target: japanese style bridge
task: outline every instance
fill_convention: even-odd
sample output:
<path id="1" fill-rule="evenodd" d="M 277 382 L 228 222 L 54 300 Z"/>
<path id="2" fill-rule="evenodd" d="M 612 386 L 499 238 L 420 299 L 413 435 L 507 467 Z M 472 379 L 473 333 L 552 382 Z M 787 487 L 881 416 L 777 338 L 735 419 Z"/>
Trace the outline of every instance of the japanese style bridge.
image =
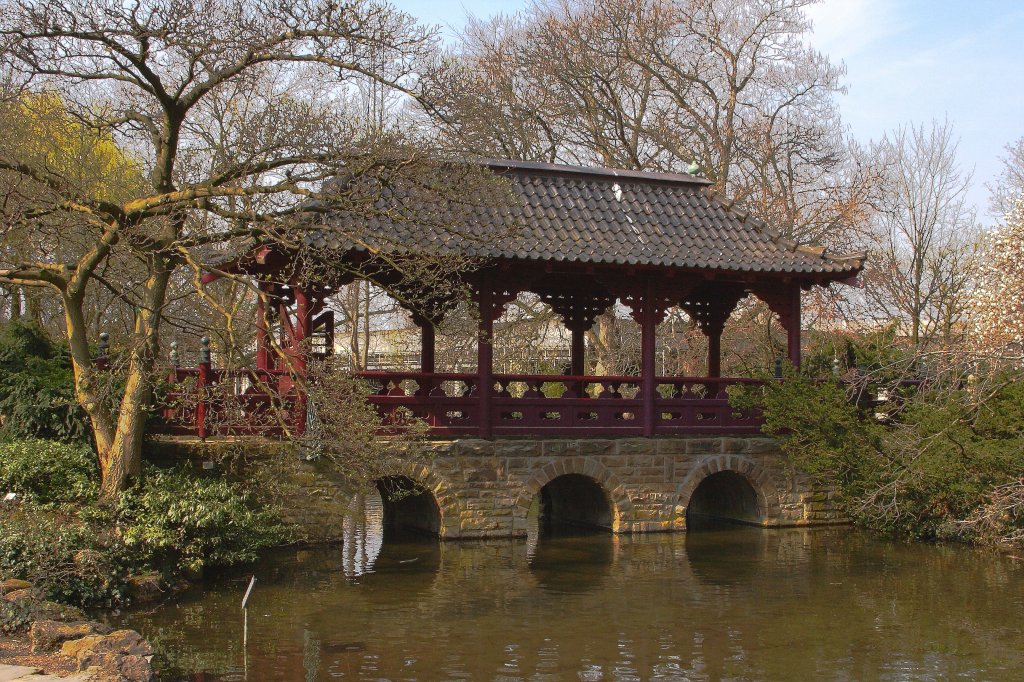
<path id="1" fill-rule="evenodd" d="M 304 248 L 337 267 L 331 280 L 305 278 L 294 254 L 262 246 L 219 270 L 254 277 L 259 289 L 256 369 L 231 373 L 211 367 L 208 351 L 198 367 L 174 369 L 174 379 L 196 378 L 189 386 L 234 386 L 232 410 L 252 417 L 264 413 L 276 397 L 285 396 L 295 432 L 305 429 L 308 407 L 295 375 L 305 373 L 314 337 L 327 353 L 333 348 L 333 314 L 325 302 L 335 288 L 361 277 L 408 292 L 419 287 L 411 315 L 421 331 L 420 371 L 360 372 L 378 388 L 369 398 L 386 420 L 408 413 L 428 423 L 438 456 L 427 462 L 410 462 L 405 475 L 429 491 L 406 499 L 388 513 L 394 521 L 453 538 L 525 533 L 527 508 L 537 497 L 547 518 L 629 531 L 685 528 L 687 514 L 701 513 L 768 525 L 835 521 L 824 491 L 812 490 L 804 477 L 788 468 L 771 440 L 758 437 L 758 416 L 739 413 L 728 405 L 727 388 L 752 379 L 720 377 L 722 328 L 739 301 L 752 293 L 776 314 L 787 333 L 789 362 L 800 364 L 801 291 L 855 279 L 863 264 L 864 255 L 838 256 L 785 239 L 712 192 L 708 181 L 695 176 L 490 160 L 483 163 L 512 190 L 504 211 L 486 205 L 459 210 L 457 230 L 450 233 L 410 222 L 375 218 L 353 240 L 351 215 L 326 213 L 323 228 L 306 236 Z M 560 316 L 571 335 L 571 362 L 564 375 L 499 374 L 492 370 L 495 322 L 519 292 L 534 292 Z M 618 300 L 642 330 L 639 376 L 586 376 L 585 333 Z M 707 377 L 657 376 L 656 329 L 671 306 L 680 306 L 708 339 Z M 479 320 L 476 373 L 435 372 L 435 326 L 453 309 L 459 287 L 470 290 Z M 200 398 L 197 405 L 164 412 L 168 431 L 208 437 L 276 432 L 281 425 L 256 419 L 226 427 L 210 416 L 226 407 Z M 379 253 L 420 251 L 472 259 L 474 266 L 425 291 Z M 392 186 L 379 200 L 383 206 L 415 195 Z"/>

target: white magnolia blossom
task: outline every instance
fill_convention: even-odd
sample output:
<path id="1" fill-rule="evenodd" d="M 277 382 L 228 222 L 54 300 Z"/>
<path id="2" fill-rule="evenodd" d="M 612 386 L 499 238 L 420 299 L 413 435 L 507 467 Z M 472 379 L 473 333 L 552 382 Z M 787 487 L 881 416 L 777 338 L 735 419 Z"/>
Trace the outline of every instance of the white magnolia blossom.
<path id="1" fill-rule="evenodd" d="M 990 348 L 1006 351 L 1019 358 L 1024 354 L 1024 197 L 1020 197 L 1007 215 L 1003 225 L 990 234 L 985 247 L 985 253 L 979 268 L 978 285 L 971 302 L 974 313 L 974 330 L 980 342 Z"/>

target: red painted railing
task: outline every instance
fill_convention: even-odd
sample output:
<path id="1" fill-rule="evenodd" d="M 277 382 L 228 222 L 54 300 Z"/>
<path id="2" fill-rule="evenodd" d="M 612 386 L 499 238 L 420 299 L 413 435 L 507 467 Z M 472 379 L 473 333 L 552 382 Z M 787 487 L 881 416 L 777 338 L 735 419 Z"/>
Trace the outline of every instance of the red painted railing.
<path id="1" fill-rule="evenodd" d="M 491 398 L 493 435 L 640 435 L 643 430 L 641 381 L 638 377 L 496 374 Z M 388 421 L 410 416 L 424 420 L 437 435 L 476 435 L 480 429 L 479 377 L 474 373 L 358 372 L 358 376 L 374 385 L 377 391 L 368 398 Z M 746 433 L 759 431 L 761 422 L 756 415 L 739 413 L 729 405 L 727 390 L 732 385 L 758 383 L 752 379 L 657 377 L 655 434 L 711 433 Z"/>
<path id="2" fill-rule="evenodd" d="M 630 436 L 643 434 L 642 382 L 638 377 L 497 374 L 490 398 L 492 433 L 496 436 L 531 435 Z M 176 368 L 168 378 L 168 389 L 163 397 L 162 423 L 156 428 L 166 433 L 207 436 L 280 435 L 296 420 L 292 413 L 296 394 L 286 371 L 228 370 L 201 365 L 196 368 Z M 388 423 L 405 423 L 410 416 L 425 421 L 434 435 L 471 436 L 481 433 L 479 377 L 476 373 L 359 372 L 355 374 L 371 385 L 370 401 Z M 729 405 L 727 391 L 730 386 L 757 383 L 754 379 L 675 377 L 656 377 L 655 434 L 757 433 L 761 422 L 756 415 L 739 413 Z"/>
<path id="3" fill-rule="evenodd" d="M 174 368 L 167 378 L 167 389 L 160 398 L 161 420 L 154 430 L 177 435 L 196 435 L 203 439 L 209 436 L 281 435 L 292 418 L 291 412 L 295 397 L 293 384 L 286 370 L 237 370 L 215 369 L 204 363 L 194 368 Z"/>

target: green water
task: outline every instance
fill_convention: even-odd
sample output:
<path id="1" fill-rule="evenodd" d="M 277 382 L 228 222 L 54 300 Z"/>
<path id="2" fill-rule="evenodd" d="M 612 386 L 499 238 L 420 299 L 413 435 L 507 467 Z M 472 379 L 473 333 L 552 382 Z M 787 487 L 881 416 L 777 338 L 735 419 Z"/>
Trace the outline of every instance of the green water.
<path id="1" fill-rule="evenodd" d="M 223 576 L 154 610 L 123 614 L 120 623 L 141 630 L 187 679 L 206 680 L 630 680 L 1023 680 L 1024 668 L 1024 561 L 970 548 L 893 544 L 848 529 L 776 530 L 736 527 L 699 532 L 628 537 L 603 535 L 478 543 L 382 542 L 378 532 L 354 529 L 345 547 L 277 552 L 253 569 L 259 581 L 252 593 L 244 648 L 241 602 L 249 574 Z"/>

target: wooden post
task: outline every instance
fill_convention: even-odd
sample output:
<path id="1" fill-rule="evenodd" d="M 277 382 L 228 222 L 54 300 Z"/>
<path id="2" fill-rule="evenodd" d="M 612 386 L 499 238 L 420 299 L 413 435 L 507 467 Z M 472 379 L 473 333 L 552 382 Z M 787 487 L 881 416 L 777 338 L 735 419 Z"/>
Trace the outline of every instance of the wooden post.
<path id="1" fill-rule="evenodd" d="M 202 336 L 201 341 L 200 360 L 198 365 L 197 388 L 198 394 L 196 412 L 197 435 L 201 440 L 205 440 L 208 434 L 206 426 L 207 401 L 206 396 L 206 387 L 210 384 L 211 364 L 210 341 L 209 336 Z"/>
<path id="2" fill-rule="evenodd" d="M 585 334 L 586 330 L 581 323 L 577 323 L 570 328 L 571 334 L 571 349 L 570 374 L 574 376 L 581 376 L 585 374 Z"/>
<path id="3" fill-rule="evenodd" d="M 721 338 L 723 329 L 719 327 L 707 329 L 708 351 L 707 365 L 708 373 L 708 377 L 715 378 L 721 377 Z"/>
<path id="4" fill-rule="evenodd" d="M 787 344 L 789 360 L 795 368 L 799 368 L 801 363 L 801 297 L 799 284 L 793 284 L 791 292 L 789 322 L 787 330 Z"/>
<path id="5" fill-rule="evenodd" d="M 304 385 L 307 378 L 307 359 L 308 349 L 306 345 L 311 331 L 311 304 L 306 290 L 300 286 L 294 286 L 296 310 L 296 318 L 292 343 L 293 360 L 296 374 L 295 388 L 294 427 L 297 435 L 302 435 L 306 427 L 308 398 L 305 391 Z"/>
<path id="6" fill-rule="evenodd" d="M 480 419 L 479 434 L 481 438 L 491 438 L 493 434 L 492 414 L 493 372 L 493 317 L 494 313 L 493 296 L 490 273 L 484 272 L 481 278 L 478 303 L 479 309 L 478 366 L 479 418 Z"/>
<path id="7" fill-rule="evenodd" d="M 270 353 L 268 339 L 267 316 L 266 305 L 264 298 L 267 294 L 267 286 L 262 282 L 258 284 L 258 296 L 256 308 L 257 324 L 257 330 L 256 339 L 257 343 L 256 356 L 256 366 L 258 370 L 266 370 L 270 369 Z"/>
<path id="8" fill-rule="evenodd" d="M 641 377 L 643 424 L 643 435 L 649 437 L 655 434 L 657 423 L 656 388 L 656 331 L 658 320 L 658 315 L 655 307 L 653 281 L 648 279 L 641 308 Z"/>
<path id="9" fill-rule="evenodd" d="M 432 322 L 424 320 L 420 323 L 421 335 L 421 346 L 420 369 L 421 373 L 430 374 L 435 373 L 435 328 Z"/>

